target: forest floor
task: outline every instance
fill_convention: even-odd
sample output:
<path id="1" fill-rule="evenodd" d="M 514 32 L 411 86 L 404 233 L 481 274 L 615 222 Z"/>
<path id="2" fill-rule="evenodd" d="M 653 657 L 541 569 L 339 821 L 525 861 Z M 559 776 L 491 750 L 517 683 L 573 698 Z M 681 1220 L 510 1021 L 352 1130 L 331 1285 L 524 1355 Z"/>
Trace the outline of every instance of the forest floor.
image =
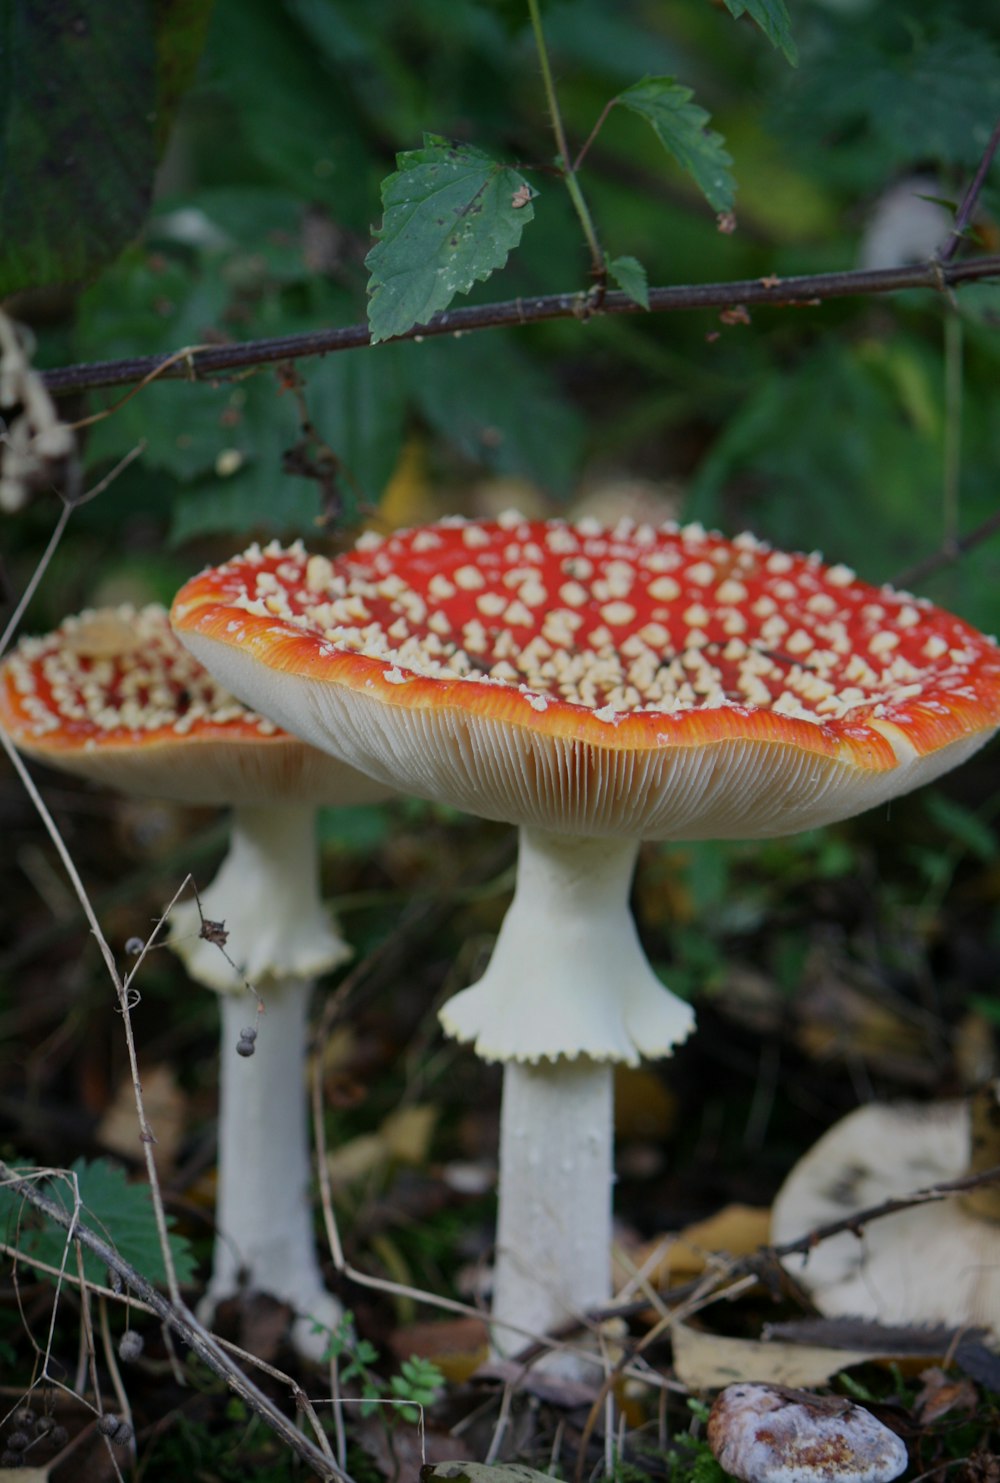
<path id="1" fill-rule="evenodd" d="M 912 1479 L 1000 1480 L 1000 1364 L 987 1341 L 960 1345 L 955 1334 L 797 1328 L 813 1310 L 767 1249 L 770 1203 L 792 1166 L 839 1117 L 869 1100 L 935 1101 L 960 1095 L 992 1074 L 1000 939 L 992 926 L 1000 884 L 998 844 L 979 803 L 997 791 L 990 754 L 970 764 L 946 791 L 899 800 L 890 811 L 794 840 L 642 849 L 633 904 L 650 960 L 698 1008 L 698 1032 L 671 1060 L 620 1073 L 617 1083 L 616 1283 L 627 1299 L 616 1317 L 596 1326 L 600 1363 L 589 1378 L 567 1380 L 530 1361 L 487 1362 L 485 1321 L 493 1233 L 500 1073 L 440 1036 L 436 1008 L 481 971 L 511 892 L 513 832 L 410 801 L 323 815 L 324 886 L 356 951 L 354 963 L 317 995 L 310 1073 L 321 1092 L 331 1204 L 351 1278 L 323 1250 L 330 1283 L 354 1318 L 333 1340 L 337 1370 L 303 1363 L 288 1346 L 288 1311 L 269 1300 L 223 1305 L 215 1329 L 261 1360 L 255 1383 L 308 1433 L 307 1397 L 354 1480 L 409 1479 L 448 1460 L 525 1465 L 563 1478 L 722 1477 L 704 1442 L 706 1407 L 725 1376 L 825 1387 L 866 1401 L 910 1446 Z M 73 1252 L 61 1283 L 30 1264 L 50 1252 L 25 1206 L 7 1193 L 0 1302 L 1 1462 L 27 1483 L 93 1483 L 130 1470 L 147 1479 L 281 1480 L 311 1476 L 267 1425 L 143 1311 L 95 1291 L 82 1303 Z M 3 885 L 0 895 L 0 1138 L 7 1163 L 89 1171 L 90 1218 L 115 1239 L 131 1185 L 145 1178 L 122 1022 L 104 966 L 28 799 L 11 773 L 0 778 Z M 195 1307 L 212 1248 L 218 1007 L 165 948 L 147 955 L 131 1016 L 165 1204 L 185 1245 L 186 1300 Z M 145 937 L 188 871 L 205 884 L 220 854 L 222 827 L 211 813 L 115 799 L 49 776 L 40 781 L 109 941 L 123 964 L 129 938 Z M 100 1411 L 127 1418 L 135 1439 L 100 1431 Z M 144 1340 L 136 1358 L 117 1357 L 126 1328 Z M 155 1228 L 133 1248 L 156 1268 Z M 382 1403 L 393 1396 L 428 1401 L 422 1413 Z M 817 1380 L 815 1344 L 827 1350 L 827 1371 Z M 471 1311 L 441 1311 L 440 1298 Z"/>

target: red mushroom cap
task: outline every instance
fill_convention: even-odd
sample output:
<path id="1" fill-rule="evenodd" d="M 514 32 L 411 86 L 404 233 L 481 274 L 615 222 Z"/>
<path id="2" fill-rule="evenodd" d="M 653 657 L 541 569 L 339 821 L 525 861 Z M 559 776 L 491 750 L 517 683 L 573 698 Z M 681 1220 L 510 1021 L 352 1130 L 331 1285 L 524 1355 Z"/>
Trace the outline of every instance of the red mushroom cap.
<path id="1" fill-rule="evenodd" d="M 487 524 L 457 520 L 359 541 L 357 549 L 331 562 L 301 549 L 257 548 L 189 582 L 176 598 L 171 619 L 183 641 L 231 687 L 302 736 L 397 786 L 493 817 L 569 833 L 685 838 L 781 834 L 849 815 L 939 775 L 978 748 L 1000 724 L 1000 653 L 995 642 L 923 599 L 860 582 L 848 568 L 774 550 L 748 534 L 733 540 L 693 527 L 527 521 L 513 514 Z"/>
<path id="2" fill-rule="evenodd" d="M 334 758 L 281 731 L 274 723 L 247 709 L 212 678 L 173 635 L 165 608 L 153 605 L 137 610 L 129 606 L 87 611 L 69 618 L 48 636 L 24 638 L 0 666 L 0 721 L 20 749 L 36 759 L 123 791 L 192 803 L 253 805 L 276 801 L 324 803 L 357 802 L 384 795 L 386 790 Z"/>

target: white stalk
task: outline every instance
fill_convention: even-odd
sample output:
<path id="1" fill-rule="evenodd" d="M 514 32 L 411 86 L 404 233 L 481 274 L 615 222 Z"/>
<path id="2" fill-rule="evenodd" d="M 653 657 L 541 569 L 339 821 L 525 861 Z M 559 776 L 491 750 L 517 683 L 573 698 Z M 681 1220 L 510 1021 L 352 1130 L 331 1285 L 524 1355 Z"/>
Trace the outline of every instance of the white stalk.
<path id="1" fill-rule="evenodd" d="M 253 1020 L 246 997 L 227 995 L 221 1001 L 222 1031 L 218 1149 L 217 1228 L 212 1277 L 205 1300 L 206 1310 L 241 1290 L 265 1293 L 290 1305 L 299 1316 L 292 1334 L 298 1351 L 320 1357 L 326 1339 L 313 1334 L 311 1320 L 335 1327 L 343 1314 L 339 1302 L 325 1290 L 317 1258 L 309 1196 L 310 1162 L 304 1059 L 312 981 L 293 978 L 267 988 L 253 1055 L 245 1058 L 236 1052 L 240 1034 Z"/>
<path id="2" fill-rule="evenodd" d="M 690 1033 L 695 1019 L 689 1006 L 665 989 L 648 964 L 629 909 L 628 896 L 639 844 L 630 840 L 569 838 L 525 828 L 521 831 L 517 887 L 484 978 L 446 1003 L 440 1015 L 445 1029 L 489 1060 L 505 1060 L 500 1159 L 494 1342 L 503 1353 L 521 1346 L 522 1341 L 499 1327 L 504 1321 L 543 1332 L 609 1299 L 610 1267 L 614 1061 L 635 1064 L 641 1056 L 664 1056 Z"/>
<path id="3" fill-rule="evenodd" d="M 269 981 L 293 977 L 313 978 L 341 963 L 352 954 L 320 900 L 314 807 L 282 804 L 263 807 L 242 807 L 234 810 L 229 851 L 214 881 L 200 895 L 202 913 L 207 920 L 224 921 L 227 935 L 224 954 L 216 944 L 200 936 L 201 921 L 195 901 L 181 903 L 172 914 L 170 943 L 184 961 L 190 975 L 199 982 L 220 992 L 243 992 L 245 979 L 257 989 L 265 989 Z"/>
<path id="4" fill-rule="evenodd" d="M 222 1024 L 218 1142 L 218 1191 L 213 1272 L 202 1309 L 209 1316 L 219 1301 L 242 1290 L 266 1293 L 291 1305 L 298 1315 L 291 1337 L 298 1352 L 320 1359 L 326 1340 L 312 1331 L 312 1320 L 335 1327 L 343 1314 L 340 1303 L 324 1289 L 316 1254 L 309 1189 L 310 1160 L 305 1078 L 308 1009 L 315 978 L 351 955 L 320 900 L 314 808 L 282 805 L 235 810 L 229 852 L 213 883 L 199 896 L 205 919 L 225 923 L 225 950 L 201 936 L 197 903 L 185 903 L 173 913 L 170 941 L 194 979 L 220 992 Z M 253 1023 L 256 1001 L 245 989 L 248 982 L 265 1005 L 252 1057 L 239 1057 L 236 1048 L 241 1030 Z"/>
<path id="5" fill-rule="evenodd" d="M 604 1306 L 610 1298 L 610 1254 L 612 1217 L 613 1065 L 583 1059 L 530 1066 L 511 1062 L 505 1067 L 501 1122 L 500 1161 L 501 1178 L 493 1300 L 493 1344 L 499 1353 L 512 1353 L 524 1346 L 524 1336 L 503 1328 L 504 1322 L 546 1334 L 591 1308 Z"/>
<path id="6" fill-rule="evenodd" d="M 446 1003 L 440 1014 L 445 1030 L 459 1040 L 470 1041 L 483 1059 L 531 1061 L 579 1056 L 637 1065 L 640 1056 L 659 1057 L 667 1054 L 694 1029 L 692 1008 L 667 990 L 653 972 L 639 940 L 627 900 L 639 844 L 635 840 L 574 838 L 521 828 L 516 891 L 484 977 Z"/>

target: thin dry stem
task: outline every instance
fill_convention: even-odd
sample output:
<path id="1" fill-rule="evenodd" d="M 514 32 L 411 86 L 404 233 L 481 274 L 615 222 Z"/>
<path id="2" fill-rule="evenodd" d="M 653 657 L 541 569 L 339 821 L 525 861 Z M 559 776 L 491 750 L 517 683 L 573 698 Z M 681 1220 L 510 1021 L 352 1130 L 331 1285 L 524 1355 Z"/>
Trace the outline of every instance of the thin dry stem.
<path id="1" fill-rule="evenodd" d="M 16 1194 L 26 1200 L 62 1229 L 72 1232 L 73 1237 L 110 1269 L 118 1274 L 133 1291 L 194 1353 L 211 1370 L 300 1457 L 314 1469 L 321 1480 L 343 1480 L 346 1476 L 319 1449 L 314 1446 L 234 1362 L 219 1341 L 205 1329 L 183 1304 L 175 1305 L 160 1293 L 109 1244 L 84 1225 L 76 1223 L 64 1208 L 35 1189 L 31 1181 L 21 1177 L 0 1159 L 0 1180 L 8 1183 Z"/>

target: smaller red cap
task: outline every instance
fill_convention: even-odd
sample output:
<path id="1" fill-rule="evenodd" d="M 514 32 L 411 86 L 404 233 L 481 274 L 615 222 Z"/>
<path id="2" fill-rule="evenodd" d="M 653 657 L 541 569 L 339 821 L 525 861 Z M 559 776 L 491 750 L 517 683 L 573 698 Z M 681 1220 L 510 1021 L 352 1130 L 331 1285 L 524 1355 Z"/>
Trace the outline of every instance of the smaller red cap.
<path id="1" fill-rule="evenodd" d="M 305 744 L 246 707 L 225 691 L 174 637 L 165 609 L 155 604 L 139 609 L 127 606 L 86 611 L 68 618 L 48 636 L 23 638 L 0 666 L 0 720 L 21 752 L 41 761 L 124 792 L 199 804 L 261 805 L 280 800 L 314 804 L 360 802 L 385 796 L 387 790 L 345 764 Z"/>

